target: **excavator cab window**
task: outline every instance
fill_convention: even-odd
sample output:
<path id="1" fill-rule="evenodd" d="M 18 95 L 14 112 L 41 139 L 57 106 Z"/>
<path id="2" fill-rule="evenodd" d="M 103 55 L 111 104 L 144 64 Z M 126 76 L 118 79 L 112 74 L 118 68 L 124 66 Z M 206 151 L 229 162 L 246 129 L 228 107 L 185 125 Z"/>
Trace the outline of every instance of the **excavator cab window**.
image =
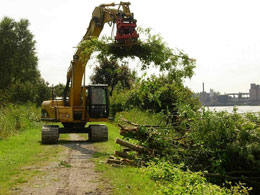
<path id="1" fill-rule="evenodd" d="M 89 95 L 88 94 L 89 106 L 88 110 L 91 118 L 107 118 L 109 115 L 109 107 L 108 94 L 107 85 L 90 85 L 88 89 Z"/>

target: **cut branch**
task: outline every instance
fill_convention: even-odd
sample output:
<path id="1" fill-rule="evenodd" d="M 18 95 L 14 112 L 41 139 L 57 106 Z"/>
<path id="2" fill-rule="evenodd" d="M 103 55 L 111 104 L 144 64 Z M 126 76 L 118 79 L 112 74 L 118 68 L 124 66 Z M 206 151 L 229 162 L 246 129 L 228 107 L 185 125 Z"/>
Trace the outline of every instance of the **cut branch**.
<path id="1" fill-rule="evenodd" d="M 124 152 L 119 151 L 115 151 L 115 155 L 119 157 L 128 159 L 133 160 L 134 158 L 135 157 L 131 156 Z"/>
<path id="2" fill-rule="evenodd" d="M 147 149 L 141 146 L 137 146 L 128 142 L 125 141 L 121 139 L 117 138 L 116 141 L 116 143 L 120 145 L 131 149 L 138 152 L 143 153 L 147 153 L 148 151 Z"/>
<path id="3" fill-rule="evenodd" d="M 120 160 L 112 159 L 108 159 L 107 162 L 109 164 L 120 164 L 122 162 Z"/>

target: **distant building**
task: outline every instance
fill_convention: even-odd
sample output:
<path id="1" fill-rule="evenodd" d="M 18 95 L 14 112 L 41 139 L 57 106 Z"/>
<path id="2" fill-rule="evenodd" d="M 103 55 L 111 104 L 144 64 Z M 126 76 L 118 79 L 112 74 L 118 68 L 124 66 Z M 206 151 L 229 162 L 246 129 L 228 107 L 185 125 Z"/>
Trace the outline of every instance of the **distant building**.
<path id="1" fill-rule="evenodd" d="M 209 106 L 224 106 L 243 105 L 260 105 L 260 85 L 258 85 L 254 83 L 253 82 L 250 86 L 249 93 L 247 92 L 229 93 L 222 95 L 218 92 L 216 92 L 212 89 L 211 88 L 209 93 L 208 93 L 204 91 L 204 83 L 203 86 L 203 92 L 200 93 L 200 100 L 202 104 L 202 105 Z"/>
<path id="2" fill-rule="evenodd" d="M 216 98 L 216 102 L 220 102 L 218 103 L 223 105 L 228 103 L 230 98 L 229 97 L 228 95 L 217 95 Z"/>
<path id="3" fill-rule="evenodd" d="M 251 87 L 249 91 L 250 95 L 250 101 L 255 102 L 256 102 L 260 101 L 260 85 L 255 85 L 257 84 L 253 83 L 252 82 Z"/>

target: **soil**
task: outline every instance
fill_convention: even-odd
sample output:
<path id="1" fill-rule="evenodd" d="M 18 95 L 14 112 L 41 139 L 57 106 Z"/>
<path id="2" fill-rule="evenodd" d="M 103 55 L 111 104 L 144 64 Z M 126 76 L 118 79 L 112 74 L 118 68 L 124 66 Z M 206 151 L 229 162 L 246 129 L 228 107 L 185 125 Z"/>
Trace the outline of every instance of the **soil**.
<path id="1" fill-rule="evenodd" d="M 91 143 L 84 140 L 77 134 L 70 134 L 70 140 L 74 141 L 63 141 L 59 143 L 65 147 L 64 154 L 61 155 L 57 162 L 52 163 L 43 167 L 37 167 L 36 169 L 42 170 L 46 172 L 45 176 L 36 177 L 31 181 L 21 186 L 17 189 L 13 191 L 13 194 L 28 195 L 32 194 L 33 195 L 104 195 L 111 194 L 111 188 L 102 178 L 102 174 L 96 172 L 94 164 L 91 159 L 95 153 L 93 145 Z"/>

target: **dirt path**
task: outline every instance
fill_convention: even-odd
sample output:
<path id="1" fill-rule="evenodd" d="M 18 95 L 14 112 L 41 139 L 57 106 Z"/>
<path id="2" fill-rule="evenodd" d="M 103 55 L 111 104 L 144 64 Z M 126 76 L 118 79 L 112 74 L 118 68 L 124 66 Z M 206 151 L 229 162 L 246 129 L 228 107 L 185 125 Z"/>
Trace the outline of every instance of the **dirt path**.
<path id="1" fill-rule="evenodd" d="M 111 190 L 108 185 L 103 182 L 102 175 L 94 171 L 94 165 L 91 161 L 92 156 L 94 152 L 94 149 L 91 143 L 84 141 L 79 135 L 75 134 L 70 135 L 72 141 L 66 141 L 61 144 L 66 148 L 64 153 L 58 161 L 49 165 L 45 167 L 40 168 L 47 172 L 46 175 L 35 178 L 34 181 L 29 182 L 25 185 L 20 188 L 20 193 L 15 192 L 14 194 L 28 195 L 32 194 L 39 195 L 92 195 L 101 195 L 110 194 Z"/>

